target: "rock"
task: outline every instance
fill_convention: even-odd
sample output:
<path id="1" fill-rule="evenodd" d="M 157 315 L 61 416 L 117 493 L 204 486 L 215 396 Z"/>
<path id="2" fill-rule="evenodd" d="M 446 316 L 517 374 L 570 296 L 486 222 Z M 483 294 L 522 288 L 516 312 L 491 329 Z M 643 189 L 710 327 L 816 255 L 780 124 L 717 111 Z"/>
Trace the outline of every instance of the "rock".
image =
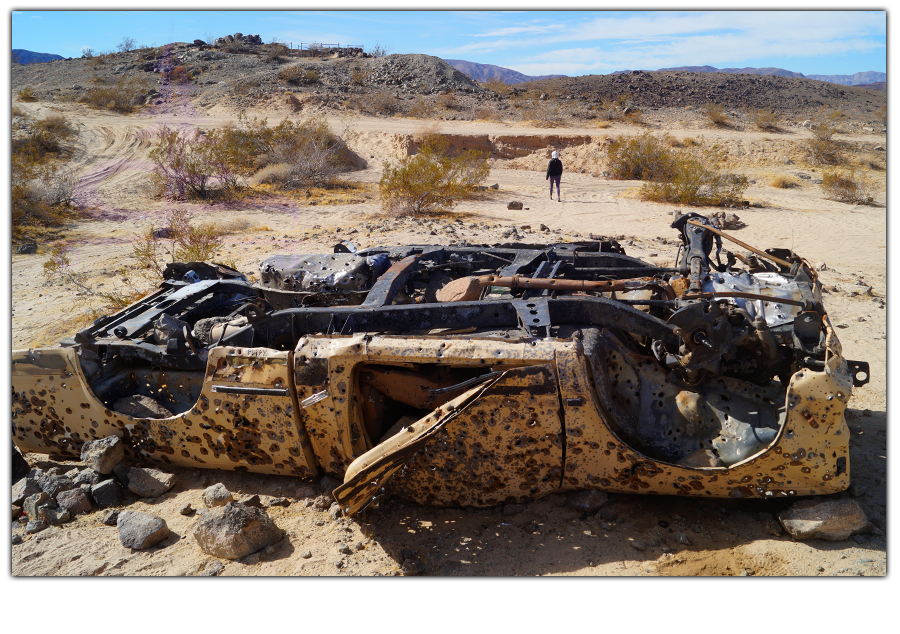
<path id="1" fill-rule="evenodd" d="M 193 45 L 196 46 L 205 46 L 206 44 L 206 42 L 200 39 L 196 39 L 193 41 Z"/>
<path id="2" fill-rule="evenodd" d="M 157 344 L 166 347 L 170 338 L 179 336 L 185 327 L 190 331 L 192 327 L 187 322 L 171 316 L 163 312 L 153 323 L 153 334 Z M 162 418 L 166 416 L 151 416 L 144 414 L 138 414 L 137 416 L 156 418 Z M 131 398 L 139 398 L 138 394 Z M 141 397 L 152 401 L 149 397 Z M 114 404 L 114 409 L 118 410 Z M 168 416 L 173 415 L 169 412 Z M 133 414 L 128 414 L 134 416 Z"/>
<path id="3" fill-rule="evenodd" d="M 675 538 L 676 543 L 679 544 L 689 546 L 691 545 L 691 540 L 685 532 L 677 532 Z"/>
<path id="4" fill-rule="evenodd" d="M 496 183 L 489 186 L 489 189 L 495 190 L 499 190 L 499 184 Z"/>
<path id="5" fill-rule="evenodd" d="M 791 165 L 795 163 L 789 158 L 790 157 L 785 156 L 784 155 L 781 159 L 782 164 Z"/>
<path id="6" fill-rule="evenodd" d="M 349 555 L 353 554 L 353 550 L 348 546 L 346 545 L 342 545 L 338 548 L 338 552 L 341 554 Z"/>
<path id="7" fill-rule="evenodd" d="M 217 560 L 211 560 L 205 567 L 201 575 L 207 577 L 216 576 L 224 569 L 224 565 L 221 561 Z"/>
<path id="8" fill-rule="evenodd" d="M 128 473 L 132 466 L 120 461 L 113 470 L 113 473 L 122 485 L 122 486 L 127 487 L 128 485 Z"/>
<path id="9" fill-rule="evenodd" d="M 37 480 L 39 487 L 50 496 L 55 498 L 58 493 L 64 491 L 74 488 L 74 484 L 69 479 L 59 475 L 52 475 L 48 473 L 39 477 Z"/>
<path id="10" fill-rule="evenodd" d="M 12 446 L 12 481 L 14 484 L 19 482 L 22 478 L 26 477 L 30 469 L 30 467 L 22 455 L 16 448 L 15 446 Z"/>
<path id="11" fill-rule="evenodd" d="M 143 418 L 160 419 L 173 417 L 173 413 L 154 399 L 141 395 L 134 395 L 117 400 L 113 405 L 113 409 L 118 412 L 134 418 Z"/>
<path id="12" fill-rule="evenodd" d="M 417 558 L 408 558 L 403 561 L 401 568 L 402 573 L 406 576 L 416 576 L 422 574 L 425 570 L 424 566 Z"/>
<path id="13" fill-rule="evenodd" d="M 785 530 L 797 540 L 818 539 L 833 541 L 843 541 L 854 535 L 871 531 L 872 527 L 858 503 L 852 499 L 833 500 L 829 499 L 803 499 L 779 514 L 778 518 Z"/>
<path id="14" fill-rule="evenodd" d="M 365 547 L 362 541 L 358 541 L 354 546 L 355 551 L 360 551 L 364 549 Z"/>
<path id="15" fill-rule="evenodd" d="M 849 492 L 852 497 L 857 498 L 865 496 L 867 492 L 866 488 L 864 486 L 854 483 L 849 488 Z"/>
<path id="16" fill-rule="evenodd" d="M 283 537 L 283 531 L 276 526 L 263 509 L 248 507 L 238 503 L 231 503 L 210 510 L 199 520 L 193 532 L 194 537 L 204 552 L 215 557 L 232 560 L 239 559 L 277 542 Z"/>
<path id="17" fill-rule="evenodd" d="M 329 514 L 333 520 L 337 520 L 339 518 L 343 515 L 340 505 L 335 501 L 328 509 Z"/>
<path id="18" fill-rule="evenodd" d="M 816 270 L 823 271 L 827 270 L 827 266 L 825 262 L 821 261 L 816 264 L 815 267 Z"/>
<path id="19" fill-rule="evenodd" d="M 58 494 L 56 499 L 60 507 L 64 508 L 72 515 L 91 513 L 92 507 L 89 497 L 79 488 L 70 490 L 65 491 Z"/>
<path id="20" fill-rule="evenodd" d="M 573 491 L 566 494 L 566 506 L 585 513 L 591 513 L 601 508 L 608 500 L 607 494 L 603 492 L 591 489 L 584 489 L 586 490 Z"/>
<path id="21" fill-rule="evenodd" d="M 647 547 L 643 542 L 637 540 L 633 540 L 629 542 L 630 546 L 636 550 L 641 551 L 646 551 Z"/>
<path id="22" fill-rule="evenodd" d="M 294 498 L 311 498 L 316 496 L 316 490 L 309 486 L 302 486 L 298 487 L 294 493 Z"/>
<path id="23" fill-rule="evenodd" d="M 262 508 L 263 506 L 262 502 L 258 494 L 254 494 L 241 500 L 241 504 L 258 508 Z"/>
<path id="24" fill-rule="evenodd" d="M 524 206 L 522 202 L 518 201 L 513 201 L 509 203 L 508 204 L 507 209 L 510 210 L 522 210 Z"/>
<path id="25" fill-rule="evenodd" d="M 37 253 L 37 243 L 26 243 L 21 245 L 16 248 L 16 254 L 33 254 Z"/>
<path id="26" fill-rule="evenodd" d="M 480 297 L 482 290 L 477 278 L 473 277 L 463 277 L 448 283 L 436 291 L 435 296 L 438 302 L 449 302 L 472 301 L 476 300 Z"/>
<path id="27" fill-rule="evenodd" d="M 48 524 L 46 522 L 38 520 L 33 520 L 35 521 L 30 521 L 26 524 L 25 531 L 28 534 L 34 534 L 48 528 Z"/>
<path id="28" fill-rule="evenodd" d="M 123 546 L 137 550 L 142 550 L 153 547 L 170 536 L 170 531 L 165 521 L 161 518 L 151 514 L 135 511 L 124 510 L 119 513 L 116 525 L 118 530 L 119 538 Z"/>
<path id="29" fill-rule="evenodd" d="M 291 501 L 284 497 L 275 497 L 273 498 L 269 498 L 267 502 L 267 506 L 273 506 L 286 507 L 290 506 Z"/>
<path id="30" fill-rule="evenodd" d="M 17 533 L 12 535 L 11 541 L 12 545 L 17 545 L 22 543 L 23 541 L 22 535 Z"/>
<path id="31" fill-rule="evenodd" d="M 307 550 L 300 555 L 302 557 L 300 558 L 308 559 L 312 557 L 312 555 L 311 551 Z"/>
<path id="32" fill-rule="evenodd" d="M 502 512 L 504 516 L 511 516 L 516 515 L 524 511 L 527 506 L 523 504 L 519 504 L 511 503 L 503 506 Z"/>
<path id="33" fill-rule="evenodd" d="M 114 436 L 110 436 L 99 440 L 85 442 L 81 451 L 81 461 L 96 472 L 106 475 L 111 473 L 116 465 L 124 459 L 124 445 L 118 437 Z"/>
<path id="34" fill-rule="evenodd" d="M 874 149 L 876 151 L 885 151 L 885 149 L 883 146 L 879 145 L 877 146 L 875 146 Z"/>
<path id="35" fill-rule="evenodd" d="M 142 497 L 158 497 L 173 487 L 177 480 L 175 475 L 166 473 L 155 469 L 149 468 L 132 467 L 128 473 L 128 489 L 134 493 Z"/>
<path id="36" fill-rule="evenodd" d="M 120 505 L 123 500 L 123 492 L 120 486 L 114 480 L 110 479 L 101 482 L 91 487 L 91 495 L 96 503 L 101 509 Z"/>
<path id="37" fill-rule="evenodd" d="M 334 477 L 329 475 L 324 475 L 319 482 L 319 487 L 322 492 L 329 495 L 337 488 L 342 485 L 342 481 Z"/>
<path id="38" fill-rule="evenodd" d="M 771 513 L 760 513 L 759 517 L 763 525 L 763 530 L 766 534 L 777 537 L 781 535 L 783 532 L 781 525 Z"/>
<path id="39" fill-rule="evenodd" d="M 23 508 L 29 519 L 29 520 L 34 521 L 39 520 L 39 510 L 44 507 L 55 503 L 46 492 L 41 491 L 40 493 L 36 493 L 31 495 L 24 500 Z"/>
<path id="40" fill-rule="evenodd" d="M 99 483 L 101 480 L 100 474 L 90 468 L 80 470 L 76 476 L 72 480 L 76 486 L 86 485 L 93 485 Z"/>
<path id="41" fill-rule="evenodd" d="M 103 524 L 109 526 L 116 526 L 118 521 L 119 511 L 118 509 L 112 509 L 105 514 L 102 521 Z"/>
<path id="42" fill-rule="evenodd" d="M 179 509 L 179 513 L 184 516 L 190 515 L 195 512 L 190 503 L 184 503 Z"/>
<path id="43" fill-rule="evenodd" d="M 38 509 L 39 519 L 50 525 L 57 526 L 72 520 L 71 514 L 65 508 L 54 508 L 47 506 L 43 506 Z"/>
<path id="44" fill-rule="evenodd" d="M 42 490 L 35 479 L 30 477 L 26 477 L 21 479 L 12 486 L 12 504 L 17 505 L 21 505 L 25 499 L 35 494 L 41 493 Z"/>
<path id="45" fill-rule="evenodd" d="M 332 496 L 326 495 L 319 495 L 313 502 L 313 507 L 315 510 L 324 511 L 330 508 L 331 504 L 335 502 Z"/>
<path id="46" fill-rule="evenodd" d="M 23 509 L 21 505 L 12 504 L 11 507 L 12 516 L 11 520 L 14 521 L 22 515 Z"/>
<path id="47" fill-rule="evenodd" d="M 217 483 L 205 489 L 201 497 L 205 505 L 210 508 L 221 506 L 234 501 L 232 494 L 227 489 L 223 483 Z"/>

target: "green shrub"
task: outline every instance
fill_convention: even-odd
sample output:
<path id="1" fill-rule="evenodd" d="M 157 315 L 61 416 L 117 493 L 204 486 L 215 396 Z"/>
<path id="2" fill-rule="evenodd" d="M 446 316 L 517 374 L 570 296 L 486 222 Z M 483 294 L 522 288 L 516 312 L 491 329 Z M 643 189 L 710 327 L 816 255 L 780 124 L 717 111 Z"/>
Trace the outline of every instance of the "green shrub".
<path id="1" fill-rule="evenodd" d="M 33 90 L 30 86 L 26 86 L 18 91 L 17 96 L 18 101 L 27 102 L 32 102 L 37 101 L 37 97 Z"/>
<path id="2" fill-rule="evenodd" d="M 703 113 L 710 121 L 714 125 L 718 127 L 727 127 L 731 124 L 729 118 L 725 112 L 725 108 L 720 104 L 707 103 L 700 109 Z"/>
<path id="3" fill-rule="evenodd" d="M 812 137 L 803 143 L 803 148 L 811 163 L 822 165 L 841 165 L 845 159 L 842 149 L 842 144 L 833 137 L 839 132 L 838 121 L 844 114 L 840 111 L 829 112 L 822 108 L 811 120 Z"/>
<path id="4" fill-rule="evenodd" d="M 641 197 L 646 200 L 679 204 L 711 206 L 741 204 L 744 190 L 748 187 L 748 181 L 746 177 L 729 174 L 720 174 L 710 166 L 710 161 L 680 152 L 676 159 L 673 170 L 666 180 L 646 182 L 641 189 Z"/>
<path id="5" fill-rule="evenodd" d="M 773 110 L 761 108 L 750 111 L 750 117 L 752 121 L 760 130 L 769 131 L 780 131 L 778 115 Z"/>
<path id="6" fill-rule="evenodd" d="M 405 157 L 396 165 L 385 162 L 383 174 L 379 185 L 382 208 L 390 214 L 423 214 L 451 209 L 458 201 L 471 195 L 477 186 L 487 178 L 490 172 L 487 155 L 472 150 L 451 155 L 447 138 L 442 135 L 432 134 L 425 137 L 417 154 Z"/>
<path id="7" fill-rule="evenodd" d="M 671 136 L 667 135 L 660 137 L 647 132 L 642 134 L 612 141 L 608 149 L 608 169 L 610 178 L 620 180 L 664 180 L 673 172 L 675 161 L 675 154 L 668 146 Z"/>
<path id="8" fill-rule="evenodd" d="M 147 85 L 136 78 L 123 76 L 111 85 L 96 85 L 86 89 L 77 100 L 91 107 L 107 109 L 113 111 L 126 114 L 134 112 L 142 104 L 147 93 Z"/>
<path id="9" fill-rule="evenodd" d="M 858 176 L 854 169 L 848 172 L 830 171 L 823 174 L 821 187 L 826 193 L 826 198 L 840 202 L 864 204 L 871 204 L 874 200 L 868 180 L 863 177 Z"/>

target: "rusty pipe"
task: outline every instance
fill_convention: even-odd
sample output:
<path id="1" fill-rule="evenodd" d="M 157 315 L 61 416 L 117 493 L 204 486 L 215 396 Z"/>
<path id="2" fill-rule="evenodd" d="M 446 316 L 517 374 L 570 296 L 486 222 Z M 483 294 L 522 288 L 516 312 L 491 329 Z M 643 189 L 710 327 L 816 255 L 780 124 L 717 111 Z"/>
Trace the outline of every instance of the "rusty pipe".
<path id="1" fill-rule="evenodd" d="M 649 284 L 658 285 L 659 281 L 652 278 L 635 278 L 623 280 L 607 281 L 599 281 L 541 278 L 529 278 L 519 275 L 507 277 L 487 275 L 475 278 L 480 287 L 493 286 L 511 288 L 544 289 L 567 291 L 609 292 L 618 291 L 635 290 Z"/>
<path id="2" fill-rule="evenodd" d="M 792 265 L 791 263 L 771 255 L 761 250 L 755 248 L 711 226 L 703 224 L 697 221 L 691 220 L 687 220 L 688 224 L 701 227 L 710 231 L 719 236 L 735 243 L 760 256 L 768 259 L 780 265 L 790 269 Z"/>

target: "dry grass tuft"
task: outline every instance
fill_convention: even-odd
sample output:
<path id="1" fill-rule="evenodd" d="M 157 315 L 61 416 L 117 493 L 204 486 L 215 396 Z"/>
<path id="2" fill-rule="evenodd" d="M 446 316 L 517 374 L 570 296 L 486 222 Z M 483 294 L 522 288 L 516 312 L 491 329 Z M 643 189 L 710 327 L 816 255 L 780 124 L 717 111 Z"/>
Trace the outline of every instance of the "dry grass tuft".
<path id="1" fill-rule="evenodd" d="M 787 189 L 799 187 L 799 183 L 794 179 L 788 176 L 783 175 L 779 175 L 772 178 L 769 182 L 769 186 L 776 188 Z"/>
<path id="2" fill-rule="evenodd" d="M 826 193 L 826 198 L 840 202 L 862 204 L 872 204 L 874 200 L 871 190 L 872 188 L 869 179 L 858 175 L 854 169 L 847 171 L 828 171 L 823 176 L 821 187 Z"/>

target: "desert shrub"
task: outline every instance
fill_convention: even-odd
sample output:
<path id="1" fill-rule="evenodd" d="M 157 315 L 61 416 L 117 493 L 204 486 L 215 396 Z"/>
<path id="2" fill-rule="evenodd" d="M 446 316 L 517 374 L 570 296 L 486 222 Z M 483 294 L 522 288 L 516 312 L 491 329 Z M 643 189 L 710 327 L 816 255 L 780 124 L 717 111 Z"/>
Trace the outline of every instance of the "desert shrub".
<path id="1" fill-rule="evenodd" d="M 664 180 L 672 173 L 675 162 L 675 155 L 668 145 L 668 135 L 661 137 L 646 132 L 640 135 L 614 140 L 610 143 L 607 152 L 610 178 L 620 180 Z"/>
<path id="2" fill-rule="evenodd" d="M 691 147 L 696 147 L 700 146 L 700 141 L 692 137 L 687 137 L 681 140 L 682 146 L 686 148 Z"/>
<path id="3" fill-rule="evenodd" d="M 369 70 L 356 67 L 352 69 L 352 73 L 351 84 L 359 86 L 364 86 L 367 82 L 371 74 Z"/>
<path id="4" fill-rule="evenodd" d="M 251 177 L 250 181 L 252 185 L 267 184 L 276 184 L 280 186 L 289 180 L 291 175 L 290 166 L 284 163 L 268 164 L 259 170 Z"/>
<path id="5" fill-rule="evenodd" d="M 885 165 L 881 156 L 877 154 L 867 153 L 858 157 L 857 161 L 860 166 L 869 169 L 882 171 L 885 170 Z"/>
<path id="6" fill-rule="evenodd" d="M 490 172 L 487 155 L 471 150 L 451 155 L 447 136 L 432 134 L 424 138 L 418 154 L 402 158 L 396 166 L 386 162 L 379 186 L 382 207 L 386 212 L 394 214 L 420 214 L 451 209 L 458 201 L 471 195 L 475 188 L 487 178 Z"/>
<path id="7" fill-rule="evenodd" d="M 474 111 L 474 115 L 477 120 L 488 121 L 494 121 L 492 122 L 500 121 L 502 118 L 500 114 L 492 108 L 487 107 L 485 108 L 478 108 Z"/>
<path id="8" fill-rule="evenodd" d="M 383 57 L 389 53 L 390 49 L 386 47 L 382 46 L 376 41 L 376 45 L 371 48 L 369 54 L 376 58 Z"/>
<path id="9" fill-rule="evenodd" d="M 870 184 L 866 178 L 858 175 L 853 169 L 846 171 L 829 171 L 823 174 L 821 187 L 826 193 L 826 198 L 840 202 L 864 204 L 871 204 L 873 200 Z"/>
<path id="10" fill-rule="evenodd" d="M 33 90 L 30 86 L 25 86 L 17 92 L 17 97 L 18 101 L 27 102 L 32 102 L 37 101 L 37 97 Z"/>
<path id="11" fill-rule="evenodd" d="M 818 112 L 811 120 L 811 125 L 812 136 L 803 143 L 803 148 L 810 162 L 821 165 L 841 165 L 844 161 L 841 143 L 834 138 L 839 131 L 838 122 L 842 115 L 841 111 L 829 112 L 823 109 Z"/>
<path id="12" fill-rule="evenodd" d="M 536 99 L 528 106 L 524 107 L 521 116 L 523 121 L 527 121 L 532 125 L 538 127 L 557 127 L 565 124 L 565 119 L 564 114 L 558 105 L 549 101 L 544 101 Z"/>
<path id="13" fill-rule="evenodd" d="M 423 119 L 434 117 L 434 110 L 422 96 L 417 96 L 413 103 L 410 107 L 408 113 L 408 117 Z"/>
<path id="14" fill-rule="evenodd" d="M 82 54 L 82 58 L 90 59 L 94 57 L 94 52 L 92 48 L 86 46 L 81 49 Z"/>
<path id="15" fill-rule="evenodd" d="M 64 284 L 75 287 L 82 298 L 82 302 L 90 307 L 93 300 L 99 300 L 103 302 L 99 310 L 91 309 L 95 319 L 102 314 L 118 310 L 131 304 L 150 293 L 152 288 L 139 289 L 133 285 L 125 273 L 119 277 L 125 284 L 125 288 L 120 291 L 100 291 L 90 286 L 86 275 L 75 271 L 72 265 L 69 246 L 65 244 L 57 244 L 51 248 L 48 259 L 43 263 L 43 274 L 45 279 L 49 281 L 60 279 Z"/>
<path id="16" fill-rule="evenodd" d="M 176 65 L 169 74 L 169 79 L 172 83 L 179 84 L 183 84 L 188 83 L 192 79 L 191 75 L 183 65 Z"/>
<path id="17" fill-rule="evenodd" d="M 799 183 L 794 179 L 783 175 L 779 175 L 774 177 L 769 181 L 769 185 L 774 188 L 788 189 L 798 187 Z"/>
<path id="18" fill-rule="evenodd" d="M 679 152 L 668 178 L 664 180 L 646 182 L 641 189 L 641 197 L 646 200 L 687 205 L 714 205 L 739 204 L 748 185 L 747 177 L 718 173 L 711 165 L 711 161 Z"/>
<path id="19" fill-rule="evenodd" d="M 444 110 L 457 110 L 461 107 L 453 93 L 448 91 L 439 95 L 436 100 L 437 105 Z"/>
<path id="20" fill-rule="evenodd" d="M 635 125 L 643 125 L 645 122 L 643 118 L 643 113 L 640 109 L 632 108 L 627 111 L 623 116 L 624 120 L 628 123 Z"/>
<path id="21" fill-rule="evenodd" d="M 106 109 L 125 114 L 132 113 L 142 104 L 146 94 L 147 87 L 138 78 L 122 76 L 113 85 L 99 85 L 88 88 L 78 98 L 79 103 L 84 103 L 91 107 Z"/>
<path id="22" fill-rule="evenodd" d="M 270 62 L 279 63 L 286 61 L 284 58 L 290 55 L 290 50 L 284 43 L 272 43 L 266 47 L 266 60 Z"/>
<path id="23" fill-rule="evenodd" d="M 779 131 L 779 119 L 776 113 L 770 109 L 761 108 L 750 111 L 750 116 L 751 120 L 758 129 L 766 131 Z"/>
<path id="24" fill-rule="evenodd" d="M 277 74 L 280 80 L 293 85 L 311 85 L 317 83 L 319 79 L 319 74 L 314 70 L 308 69 L 304 69 L 298 66 L 290 66 L 282 68 Z"/>
<path id="25" fill-rule="evenodd" d="M 502 78 L 496 76 L 489 79 L 482 84 L 484 87 L 493 92 L 500 95 L 505 95 L 510 92 L 511 86 L 505 82 Z"/>
<path id="26" fill-rule="evenodd" d="M 298 112 L 302 109 L 302 105 L 299 99 L 295 95 L 288 93 L 285 97 L 285 102 L 291 109 L 294 113 Z"/>
<path id="27" fill-rule="evenodd" d="M 724 106 L 712 103 L 708 103 L 701 107 L 702 113 L 707 117 L 712 124 L 718 127 L 726 127 L 730 125 L 730 121 L 729 118 L 725 112 Z"/>
<path id="28" fill-rule="evenodd" d="M 219 168 L 224 169 L 223 180 L 233 180 L 234 164 L 222 159 L 218 152 L 220 143 L 215 142 L 195 129 L 183 130 L 163 126 L 157 133 L 158 144 L 149 152 L 149 158 L 154 164 L 155 176 L 165 197 L 170 199 L 183 200 L 189 197 L 198 198 L 206 198 L 209 193 L 209 188 L 219 174 Z"/>
<path id="29" fill-rule="evenodd" d="M 392 114 L 398 110 L 399 106 L 398 102 L 395 96 L 388 91 L 376 91 L 378 92 L 365 93 L 350 97 L 344 101 L 344 106 L 362 113 L 375 115 L 380 114 Z"/>
<path id="30" fill-rule="evenodd" d="M 886 126 L 887 124 L 887 109 L 885 105 L 878 107 L 876 113 L 876 117 L 878 121 L 881 125 Z"/>
<path id="31" fill-rule="evenodd" d="M 167 262 L 193 262 L 210 260 L 223 243 L 222 239 L 226 232 L 219 226 L 211 223 L 192 225 L 192 217 L 186 210 L 176 210 L 169 211 L 166 218 L 165 231 L 161 231 L 152 224 L 143 232 L 133 236 L 131 257 L 136 263 L 143 276 L 156 280 L 161 280 Z"/>

